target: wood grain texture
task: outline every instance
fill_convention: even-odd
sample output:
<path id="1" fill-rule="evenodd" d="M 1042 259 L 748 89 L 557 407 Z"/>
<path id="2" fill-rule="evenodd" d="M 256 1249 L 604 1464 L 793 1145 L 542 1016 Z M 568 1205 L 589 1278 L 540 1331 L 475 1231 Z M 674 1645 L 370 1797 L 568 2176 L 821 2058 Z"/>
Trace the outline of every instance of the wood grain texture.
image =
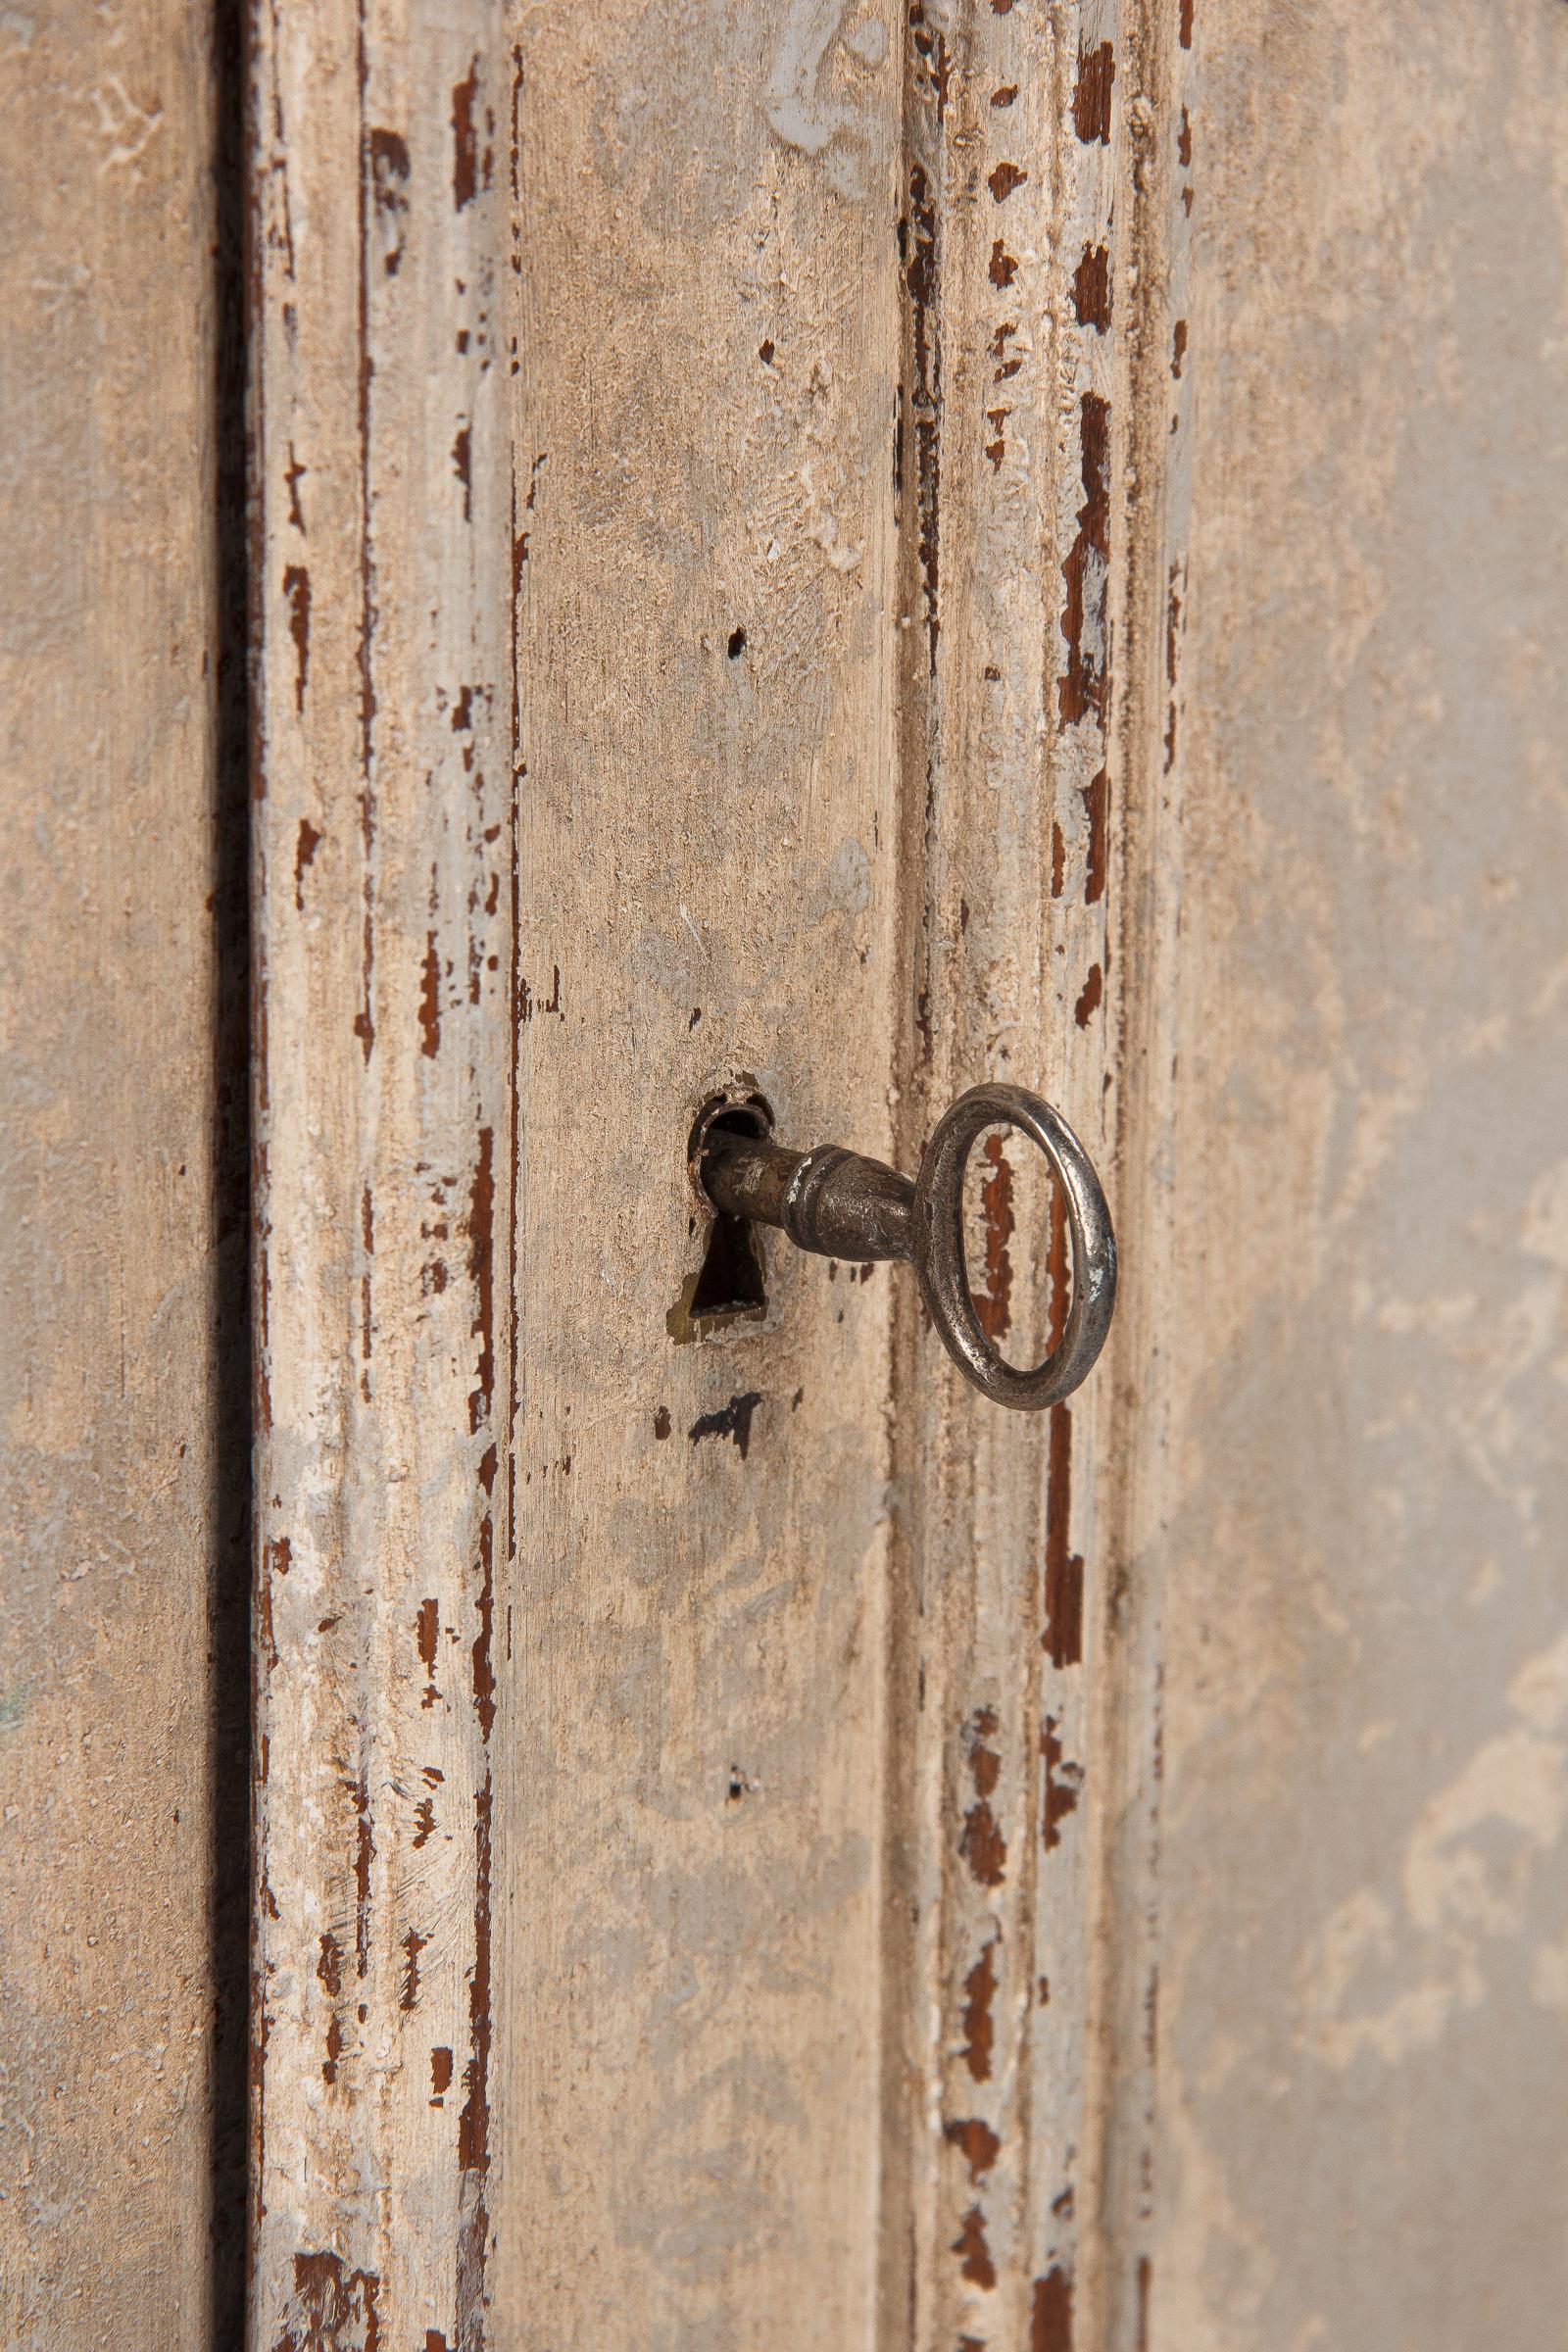
<path id="1" fill-rule="evenodd" d="M 260 11 L 253 70 L 257 593 L 260 668 L 256 792 L 258 1246 L 257 1905 L 252 2344 L 262 2348 L 413 2342 L 469 2348 L 484 2342 L 489 2216 L 495 1554 L 506 1542 L 514 857 L 506 510 L 474 489 L 506 479 L 498 276 L 504 182 L 505 74 L 485 8 L 347 7 Z"/>
<path id="2" fill-rule="evenodd" d="M 503 1907 L 499 2294 L 509 2345 L 766 2346 L 871 2342 L 877 2329 L 891 1274 L 767 1250 L 765 1317 L 684 1338 L 708 1232 L 684 1165 L 689 1122 L 713 1092 L 761 1090 L 785 1139 L 891 1148 L 901 825 L 893 706 L 899 624 L 896 505 L 898 27 L 890 8 L 850 24 L 812 5 L 664 12 L 625 3 L 587 15 L 555 5 L 516 12 L 516 429 L 520 807 L 517 1556 L 507 1593 Z"/>
<path id="3" fill-rule="evenodd" d="M 1115 1135 L 1113 913 L 1110 612 L 1115 252 L 1110 220 L 1119 153 L 1118 11 L 1094 5 L 916 11 L 908 49 L 906 128 L 906 605 L 916 616 L 905 677 L 906 1072 L 902 1148 L 910 1160 L 947 1101 L 984 1075 L 1041 1088 L 1068 1115 L 1117 1191 L 1106 1143 Z M 1109 1393 L 1105 1373 L 1038 1423 L 995 1412 L 956 1381 L 911 1304 L 906 1314 L 896 1394 L 906 1606 L 896 1697 L 901 1745 L 893 1794 L 908 1938 L 888 1956 L 907 2097 L 889 2102 L 886 2156 L 913 2251 L 907 2318 L 889 2319 L 888 2344 L 1065 2347 L 1071 2342 L 1086 1984 L 1086 1625 L 1101 1584 L 1093 1473 Z M 973 1252 L 990 1330 L 1021 1361 L 1043 1354 L 1065 1310 L 1065 1234 L 1026 1150 L 998 1135 L 988 1148 Z"/>
<path id="4" fill-rule="evenodd" d="M 1568 2180 L 1565 2009 L 1564 1183 L 1564 722 L 1568 20 L 1553 6 L 1306 10 L 1200 0 L 1152 16 L 1131 93 L 1147 130 L 1132 190 L 1148 351 L 1163 351 L 1163 414 L 1142 416 L 1142 659 L 1123 718 L 1153 781 L 1135 807 L 1126 959 L 1133 999 L 1122 1205 L 1132 1283 L 1119 1341 L 1140 1403 L 1116 1457 L 1113 1544 L 1129 1605 L 1103 1650 L 1105 1739 L 1090 1759 L 1106 1791 L 1095 2066 L 1090 2274 L 1077 2352 L 1262 2352 L 1329 2345 L 1428 2352 L 1562 2342 Z"/>
<path id="5" fill-rule="evenodd" d="M 8 2346 L 197 2351 L 234 2341 L 243 2280 L 243 2199 L 232 2135 L 243 2127 L 246 1393 L 244 1347 L 243 737 L 222 534 L 235 523 L 217 439 L 240 428 L 216 243 L 226 221 L 217 176 L 220 112 L 233 85 L 232 26 L 219 11 L 145 3 L 8 11 L 0 24 L 0 365 L 5 421 L 0 583 L 0 835 L 6 915 L 0 939 L 0 1613 L 5 1660 L 0 1734 L 0 2334 Z"/>

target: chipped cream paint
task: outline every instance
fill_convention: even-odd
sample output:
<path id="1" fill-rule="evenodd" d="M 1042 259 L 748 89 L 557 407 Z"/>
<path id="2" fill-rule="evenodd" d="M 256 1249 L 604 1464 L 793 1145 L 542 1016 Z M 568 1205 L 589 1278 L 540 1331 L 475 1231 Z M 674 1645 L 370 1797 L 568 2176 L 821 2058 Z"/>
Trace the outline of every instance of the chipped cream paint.
<path id="1" fill-rule="evenodd" d="M 900 1135 L 909 1160 L 947 1101 L 985 1074 L 1044 1087 L 1104 1161 L 1114 1131 L 1114 972 L 1104 953 L 1115 900 L 1106 817 L 1120 785 L 1108 768 L 1108 422 L 1115 411 L 1110 217 L 1120 151 L 1116 7 L 916 10 L 906 60 L 904 549 L 905 1030 Z M 1092 1475 L 1109 1388 L 1105 1376 L 1036 1424 L 994 1413 L 947 1375 L 911 1302 L 906 1299 L 895 1396 L 906 1612 L 898 1626 L 893 1790 L 902 1894 L 889 1991 L 905 2091 L 885 2111 L 885 2256 L 896 2277 L 910 2243 L 912 2278 L 889 2303 L 888 2343 L 1068 2346 L 1074 2322 L 1085 2011 L 1086 1627 L 1102 1571 Z M 1025 1207 L 1031 1169 L 1010 1144 L 994 1166 L 982 1218 L 993 1309 L 1018 1356 L 1041 1353 L 1060 1239 Z"/>
<path id="2" fill-rule="evenodd" d="M 1075 2352 L 1251 2352 L 1338 2345 L 1404 2352 L 1560 2345 L 1568 2289 L 1568 2035 L 1558 1998 L 1565 1942 L 1565 1428 L 1561 1079 L 1568 1054 L 1560 910 L 1568 884 L 1561 780 L 1568 241 L 1568 17 L 1552 6 L 1297 10 L 1200 0 L 1152 19 L 1138 69 L 1150 147 L 1134 182 L 1145 335 L 1170 366 L 1130 456 L 1152 504 L 1129 511 L 1129 572 L 1170 593 L 1121 722 L 1158 756 L 1159 793 L 1137 809 L 1125 853 L 1144 889 L 1138 936 L 1122 935 L 1129 1025 L 1120 1210 L 1131 1283 L 1117 1343 L 1139 1404 L 1115 1452 L 1115 1540 L 1131 1606 L 1101 1654 L 1107 1702 L 1089 1769 L 1102 1783 L 1089 2276 Z"/>
<path id="3" fill-rule="evenodd" d="M 487 2339 L 487 2268 L 492 2230 L 494 1726 L 500 1648 L 494 1567 L 509 1539 L 511 1380 L 509 1256 L 515 846 L 507 615 L 513 560 L 503 391 L 508 71 L 496 22 L 483 6 L 404 11 L 344 5 L 260 12 L 252 74 L 256 601 L 260 628 L 255 792 L 257 1093 L 257 1866 L 251 2341 L 257 2352 L 303 2344 L 433 2343 L 471 2352 Z"/>
<path id="4" fill-rule="evenodd" d="M 242 529 L 234 498 L 241 419 L 217 387 L 239 380 L 213 247 L 233 232 L 214 190 L 220 121 L 236 81 L 215 52 L 215 11 L 168 4 L 105 9 L 63 1 L 0 14 L 0 375 L 5 385 L 0 592 L 0 816 L 6 915 L 0 929 L 0 2342 L 96 2352 L 149 2345 L 189 2352 L 233 2339 L 243 2291 L 245 1449 L 243 749 L 232 694 L 242 663 L 220 539 Z"/>

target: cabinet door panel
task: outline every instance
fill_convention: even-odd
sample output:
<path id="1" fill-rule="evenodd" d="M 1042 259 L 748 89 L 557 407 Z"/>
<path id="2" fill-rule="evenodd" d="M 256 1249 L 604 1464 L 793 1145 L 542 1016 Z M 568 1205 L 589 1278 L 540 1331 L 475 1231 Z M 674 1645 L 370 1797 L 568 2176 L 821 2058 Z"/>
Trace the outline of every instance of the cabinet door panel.
<path id="1" fill-rule="evenodd" d="M 592 18 L 553 6 L 517 18 L 516 389 L 519 929 L 516 1549 L 509 1590 L 503 2174 L 497 2289 L 518 2345 L 638 2337 L 645 2345 L 869 2341 L 876 2318 L 889 1553 L 889 1270 L 809 1261 L 769 1236 L 761 1302 L 714 1328 L 699 1311 L 707 1231 L 685 1170 L 688 1128 L 708 1096 L 761 1094 L 784 1136 L 891 1150 L 901 832 L 895 735 L 898 31 L 891 10 L 870 13 L 847 50 L 821 12 L 613 7 Z"/>
<path id="2" fill-rule="evenodd" d="M 1109 1475 L 1125 1487 L 1127 1636 L 1103 1663 L 1115 1747 L 1103 1760 L 1108 1954 L 1092 2343 L 1167 2352 L 1558 2345 L 1568 2281 L 1568 2049 L 1562 2005 L 1565 1417 L 1562 1366 L 1565 996 L 1562 614 L 1568 586 L 1562 167 L 1568 24 L 1545 7 L 1298 11 L 1196 0 L 1146 64 L 1152 157 L 1144 187 L 1150 351 L 1164 355 L 1162 560 L 1151 564 L 1144 746 L 1160 783 L 1141 845 L 1160 988 L 1146 1000 L 1140 1144 L 1122 1162 L 1146 1187 L 1126 1225 L 1142 1400 Z"/>
<path id="3" fill-rule="evenodd" d="M 1561 1418 L 1554 1073 L 1563 1056 L 1550 643 L 1565 571 L 1555 483 L 1563 267 L 1550 132 L 1568 55 L 1549 11 L 1305 24 L 1239 0 L 985 0 L 936 8 L 479 6 L 264 13 L 253 75 L 260 625 L 261 1407 L 257 2346 L 425 2328 L 442 2343 L 1086 2349 L 1546 2342 L 1561 2215 L 1556 1886 Z M 717 1095 L 763 1103 L 790 1144 L 839 1141 L 910 1166 L 946 1102 L 983 1075 L 1041 1086 L 1100 1161 L 1123 1243 L 1119 1322 L 1094 1382 L 1035 1425 L 973 1398 L 938 1348 L 906 1273 L 714 1248 L 686 1161 L 691 1121 Z M 990 1327 L 1023 1355 L 1063 1312 L 1063 1232 L 1025 1151 L 995 1136 L 977 1170 L 973 1266 Z M 1461 2191 L 1450 2162 L 1463 2109 L 1498 2181 L 1519 2132 L 1525 2185 Z"/>

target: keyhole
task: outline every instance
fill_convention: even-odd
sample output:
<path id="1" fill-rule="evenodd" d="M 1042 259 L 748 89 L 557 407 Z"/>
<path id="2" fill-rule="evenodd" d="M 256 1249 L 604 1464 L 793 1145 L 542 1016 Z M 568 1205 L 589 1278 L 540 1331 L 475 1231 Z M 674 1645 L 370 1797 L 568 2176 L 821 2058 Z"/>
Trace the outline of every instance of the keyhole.
<path id="1" fill-rule="evenodd" d="M 761 1318 L 767 1311 L 765 1265 L 760 1232 L 754 1224 L 719 1211 L 713 1214 L 704 1257 L 683 1306 L 691 1337 L 700 1337 L 724 1328 L 736 1320 Z M 716 1130 L 758 1137 L 771 1136 L 773 1124 L 770 1108 L 760 1096 L 741 1101 L 719 1097 L 705 1105 L 693 1127 L 689 1151 L 694 1162 L 707 1136 Z"/>

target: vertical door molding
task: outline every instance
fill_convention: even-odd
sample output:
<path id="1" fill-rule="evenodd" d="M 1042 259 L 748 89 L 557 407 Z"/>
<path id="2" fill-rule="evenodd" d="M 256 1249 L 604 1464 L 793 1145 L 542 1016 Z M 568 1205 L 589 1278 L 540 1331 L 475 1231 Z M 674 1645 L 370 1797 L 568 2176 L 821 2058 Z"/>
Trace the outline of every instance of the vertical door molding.
<path id="1" fill-rule="evenodd" d="M 258 10 L 252 90 L 257 629 L 256 876 L 258 1504 L 253 2346 L 359 2339 L 476 2347 L 483 2341 L 490 2220 L 495 1570 L 509 1512 L 511 1045 L 514 858 L 504 380 L 498 268 L 506 183 L 504 70 L 489 7 L 349 7 Z"/>
<path id="2" fill-rule="evenodd" d="M 205 2347 L 233 2340 L 243 2287 L 245 1568 L 244 950 L 242 655 L 231 610 L 237 503 L 221 438 L 238 436 L 237 351 L 219 149 L 236 79 L 232 19 L 220 8 L 141 1 L 112 11 L 65 0 L 0 23 L 0 348 L 7 456 L 0 490 L 0 816 L 6 914 L 0 930 L 0 1621 L 5 1661 L 0 1719 L 0 2340 L 17 2345 Z"/>
<path id="3" fill-rule="evenodd" d="M 909 989 L 904 1152 L 910 1155 L 953 1094 L 987 1074 L 1041 1088 L 1063 1109 L 1102 1167 L 1118 1219 L 1121 827 L 1127 785 L 1115 742 L 1117 568 L 1127 556 L 1117 470 L 1127 446 L 1128 242 L 1112 225 L 1123 173 L 1126 12 L 1109 0 L 1046 7 L 924 9 L 910 19 L 906 126 L 905 598 L 906 967 Z M 1116 1359 L 1038 1425 L 996 1413 L 958 1384 L 911 1307 L 904 1318 L 897 1396 L 906 1617 L 893 1712 L 906 1745 L 892 1782 L 906 1873 L 890 1960 L 911 2098 L 888 2106 L 888 2175 L 907 2198 L 912 2324 L 889 2300 L 887 2345 L 1021 2344 L 1061 2352 L 1073 2341 L 1085 2106 L 1085 2041 L 1095 1961 L 1086 1927 L 1101 1795 L 1088 1772 L 1093 1688 L 1112 1574 L 1098 1466 L 1110 1441 Z M 1020 1360 L 1039 1356 L 1065 1309 L 1065 1240 L 1058 1201 L 1048 1221 L 1023 1205 L 1042 1193 L 1026 1146 L 997 1135 L 981 1162 L 975 1259 L 990 1326 Z"/>

